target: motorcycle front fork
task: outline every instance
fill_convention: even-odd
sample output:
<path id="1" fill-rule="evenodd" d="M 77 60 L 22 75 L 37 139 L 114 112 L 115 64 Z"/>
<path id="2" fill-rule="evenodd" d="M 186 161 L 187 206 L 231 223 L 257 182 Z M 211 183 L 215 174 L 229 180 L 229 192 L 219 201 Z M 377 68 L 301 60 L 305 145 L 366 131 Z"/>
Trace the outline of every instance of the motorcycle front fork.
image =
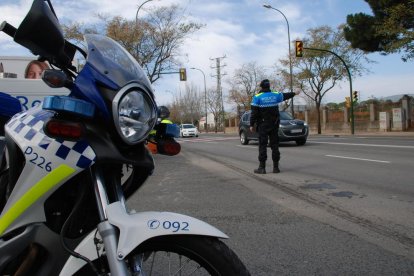
<path id="1" fill-rule="evenodd" d="M 110 269 L 111 275 L 130 275 L 126 264 L 123 258 L 126 256 L 118 255 L 117 250 L 118 240 L 118 236 L 116 228 L 108 222 L 106 211 L 107 207 L 109 204 L 108 196 L 105 188 L 103 175 L 102 170 L 99 166 L 92 166 L 90 170 L 93 183 L 94 183 L 94 192 L 97 203 L 98 210 L 99 216 L 101 222 L 98 225 L 98 231 L 103 241 L 107 259 Z"/>

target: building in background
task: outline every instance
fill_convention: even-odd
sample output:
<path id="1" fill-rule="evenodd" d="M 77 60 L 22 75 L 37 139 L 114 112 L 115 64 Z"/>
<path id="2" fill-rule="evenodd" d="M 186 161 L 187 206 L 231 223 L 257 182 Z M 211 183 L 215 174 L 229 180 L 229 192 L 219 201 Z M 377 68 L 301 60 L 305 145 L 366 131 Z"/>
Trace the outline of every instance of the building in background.
<path id="1" fill-rule="evenodd" d="M 26 67 L 28 63 L 37 58 L 34 56 L 0 56 L 0 63 L 2 64 L 3 70 L 3 78 L 10 78 L 10 76 L 13 78 L 24 78 L 24 74 Z M 1 65 L 0 68 L 1 70 Z"/>
<path id="2" fill-rule="evenodd" d="M 208 113 L 207 115 L 207 119 L 208 127 L 207 125 L 208 130 L 213 129 L 215 128 L 215 124 L 214 115 L 213 113 Z M 204 116 L 200 118 L 199 126 L 199 130 L 203 131 L 205 126 L 206 118 L 205 116 Z"/>

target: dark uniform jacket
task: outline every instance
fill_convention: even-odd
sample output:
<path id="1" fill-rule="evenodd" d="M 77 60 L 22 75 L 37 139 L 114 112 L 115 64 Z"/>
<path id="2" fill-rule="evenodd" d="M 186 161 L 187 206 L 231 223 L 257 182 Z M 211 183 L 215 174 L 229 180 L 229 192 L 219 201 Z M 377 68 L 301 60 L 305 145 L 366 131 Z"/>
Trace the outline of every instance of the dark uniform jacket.
<path id="1" fill-rule="evenodd" d="M 257 123 L 257 126 L 278 126 L 279 118 L 279 112 L 278 105 L 279 103 L 294 97 L 295 93 L 291 92 L 287 93 L 282 93 L 274 91 L 262 91 L 255 95 L 252 100 L 251 107 L 251 111 L 250 126 L 255 126 Z"/>

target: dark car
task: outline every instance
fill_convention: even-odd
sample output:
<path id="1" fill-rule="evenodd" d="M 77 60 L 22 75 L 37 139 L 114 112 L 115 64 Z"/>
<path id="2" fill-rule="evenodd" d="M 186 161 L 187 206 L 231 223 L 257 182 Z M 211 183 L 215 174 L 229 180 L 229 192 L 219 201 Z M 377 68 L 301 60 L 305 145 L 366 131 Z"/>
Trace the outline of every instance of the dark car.
<path id="1" fill-rule="evenodd" d="M 297 145 L 304 145 L 307 139 L 309 130 L 308 126 L 306 122 L 302 120 L 294 119 L 291 114 L 285 111 L 280 111 L 280 119 L 279 130 L 278 134 L 280 143 L 281 142 L 295 141 Z M 239 133 L 241 144 L 246 145 L 248 144 L 250 140 L 258 141 L 258 132 L 250 132 L 250 119 L 251 111 L 246 111 L 242 116 L 239 125 Z"/>

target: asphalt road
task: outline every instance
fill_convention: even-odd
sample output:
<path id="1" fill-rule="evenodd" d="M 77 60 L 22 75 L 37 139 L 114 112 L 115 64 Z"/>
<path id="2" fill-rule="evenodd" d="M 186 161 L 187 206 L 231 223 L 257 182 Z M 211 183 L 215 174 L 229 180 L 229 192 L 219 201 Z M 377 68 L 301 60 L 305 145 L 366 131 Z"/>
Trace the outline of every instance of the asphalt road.
<path id="1" fill-rule="evenodd" d="M 156 210 L 173 211 L 197 217 L 217 227 L 229 235 L 230 239 L 225 241 L 241 258 L 253 275 L 414 275 L 414 177 L 413 164 L 414 143 L 412 138 L 348 137 L 310 137 L 308 144 L 302 147 L 286 144 L 281 146 L 282 157 L 280 174 L 255 175 L 251 172 L 257 165 L 257 144 L 241 146 L 236 136 L 202 135 L 198 138 L 179 139 L 182 146 L 182 153 L 175 157 L 155 156 L 156 168 L 153 176 L 140 191 L 129 200 L 128 205 L 138 210 Z M 271 169 L 270 161 L 267 169 Z"/>

